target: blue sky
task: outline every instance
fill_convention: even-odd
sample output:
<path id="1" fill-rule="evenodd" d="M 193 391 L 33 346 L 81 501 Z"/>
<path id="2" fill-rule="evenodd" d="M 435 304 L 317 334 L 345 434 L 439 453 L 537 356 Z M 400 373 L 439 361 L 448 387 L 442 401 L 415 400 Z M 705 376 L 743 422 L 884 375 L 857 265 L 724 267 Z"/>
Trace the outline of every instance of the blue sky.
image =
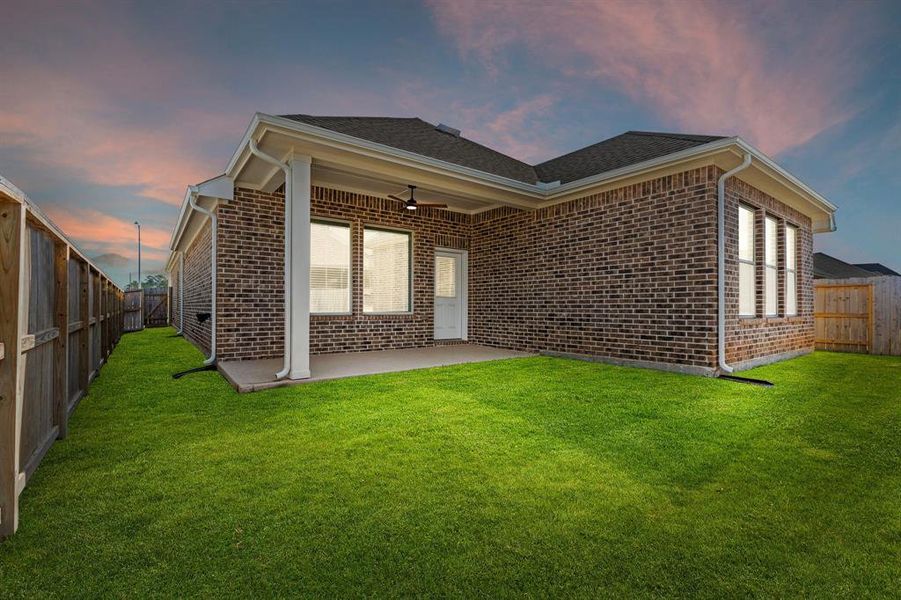
<path id="1" fill-rule="evenodd" d="M 901 43 L 901 4 L 894 2 L 593 2 L 433 1 L 429 2 L 187 3 L 46 3 L 2 1 L 5 29 L 0 45 L 0 173 L 18 185 L 91 254 L 121 283 L 135 270 L 134 219 L 144 223 L 145 269 L 160 269 L 185 186 L 221 173 L 254 112 L 414 116 L 459 127 L 465 136 L 534 163 L 630 129 L 741 135 L 839 206 L 839 232 L 817 236 L 816 248 L 853 262 L 882 262 L 901 271 Z"/>

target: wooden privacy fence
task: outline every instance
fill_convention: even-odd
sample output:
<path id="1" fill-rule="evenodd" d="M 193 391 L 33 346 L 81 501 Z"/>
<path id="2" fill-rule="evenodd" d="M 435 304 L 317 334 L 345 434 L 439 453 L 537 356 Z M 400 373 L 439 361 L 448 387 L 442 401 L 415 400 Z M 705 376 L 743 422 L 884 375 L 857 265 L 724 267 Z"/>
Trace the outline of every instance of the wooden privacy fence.
<path id="1" fill-rule="evenodd" d="M 0 177 L 0 538 L 12 534 L 18 526 L 18 499 L 27 482 L 54 441 L 66 437 L 68 419 L 117 342 L 122 332 L 122 292 L 65 237 L 16 187 Z"/>
<path id="2" fill-rule="evenodd" d="M 817 349 L 878 354 L 901 355 L 901 276 L 881 276 L 866 278 L 834 279 L 816 279 L 814 284 L 815 294 L 815 341 Z"/>

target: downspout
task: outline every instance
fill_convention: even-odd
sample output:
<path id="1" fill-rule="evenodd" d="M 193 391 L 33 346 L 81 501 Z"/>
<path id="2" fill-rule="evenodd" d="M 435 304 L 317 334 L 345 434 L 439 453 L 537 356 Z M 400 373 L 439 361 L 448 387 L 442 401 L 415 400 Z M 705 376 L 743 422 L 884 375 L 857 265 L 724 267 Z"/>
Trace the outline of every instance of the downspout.
<path id="1" fill-rule="evenodd" d="M 718 266 L 717 288 L 718 296 L 718 366 L 721 373 L 732 373 L 734 369 L 726 363 L 726 320 L 725 297 L 725 186 L 727 179 L 750 166 L 752 158 L 750 153 L 745 153 L 743 162 L 735 168 L 723 174 L 718 180 L 717 186 L 718 248 L 717 254 Z"/>
<path id="2" fill-rule="evenodd" d="M 191 208 L 209 217 L 211 221 L 211 267 L 212 271 L 211 280 L 211 350 L 210 355 L 203 363 L 206 367 L 214 364 L 216 360 L 216 336 L 217 314 L 216 309 L 217 277 L 217 218 L 215 212 L 206 209 L 200 206 L 196 202 L 199 189 L 195 186 L 191 186 L 190 191 L 189 200 Z M 183 309 L 182 311 L 182 321 L 183 319 Z"/>
<path id="3" fill-rule="evenodd" d="M 284 251 L 284 345 L 283 368 L 275 374 L 276 379 L 283 379 L 289 374 L 291 367 L 292 307 L 291 291 L 292 253 L 292 242 L 291 238 L 292 226 L 292 181 L 291 166 L 271 156 L 264 153 L 258 148 L 255 140 L 252 137 L 249 141 L 250 152 L 262 160 L 283 170 L 285 176 L 284 211 L 285 232 Z"/>
<path id="4" fill-rule="evenodd" d="M 179 320 L 179 325 L 176 334 L 179 335 L 183 335 L 184 329 L 184 280 L 184 251 L 179 251 L 179 271 L 178 294 Z"/>

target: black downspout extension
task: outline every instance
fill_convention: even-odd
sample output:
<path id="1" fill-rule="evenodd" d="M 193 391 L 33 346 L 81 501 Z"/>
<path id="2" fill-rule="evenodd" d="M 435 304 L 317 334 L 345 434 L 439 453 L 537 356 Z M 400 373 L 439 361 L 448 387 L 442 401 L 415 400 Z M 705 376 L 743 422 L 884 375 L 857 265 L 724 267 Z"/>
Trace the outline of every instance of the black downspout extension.
<path id="1" fill-rule="evenodd" d="M 188 374 L 207 371 L 215 371 L 217 367 L 215 360 L 212 364 L 199 367 L 176 373 L 172 375 L 172 379 L 179 379 Z M 202 324 L 211 318 L 211 313 L 197 313 L 196 316 L 198 323 Z M 177 334 L 170 337 L 182 337 L 182 334 Z"/>
<path id="2" fill-rule="evenodd" d="M 208 371 L 215 371 L 217 368 L 216 363 L 211 364 L 191 369 L 181 372 L 173 374 L 172 377 L 174 379 L 179 379 L 184 376 L 188 374 L 199 372 Z"/>
<path id="3" fill-rule="evenodd" d="M 765 380 L 751 378 L 747 378 L 733 375 L 723 374 L 719 374 L 716 378 L 724 379 L 737 382 L 765 387 L 775 387 L 772 382 Z"/>

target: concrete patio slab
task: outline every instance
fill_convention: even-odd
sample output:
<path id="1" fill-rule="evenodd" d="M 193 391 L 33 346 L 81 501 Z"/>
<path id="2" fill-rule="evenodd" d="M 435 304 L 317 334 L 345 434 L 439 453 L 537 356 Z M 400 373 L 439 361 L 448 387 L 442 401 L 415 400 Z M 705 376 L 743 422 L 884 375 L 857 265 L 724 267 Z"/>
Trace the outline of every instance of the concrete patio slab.
<path id="1" fill-rule="evenodd" d="M 248 392 L 283 386 L 364 375 L 404 371 L 449 365 L 534 356 L 535 354 L 470 344 L 451 344 L 420 348 L 318 355 L 311 356 L 311 378 L 300 380 L 275 380 L 275 373 L 282 368 L 282 359 L 222 362 L 218 366 L 219 371 L 238 392 Z"/>

